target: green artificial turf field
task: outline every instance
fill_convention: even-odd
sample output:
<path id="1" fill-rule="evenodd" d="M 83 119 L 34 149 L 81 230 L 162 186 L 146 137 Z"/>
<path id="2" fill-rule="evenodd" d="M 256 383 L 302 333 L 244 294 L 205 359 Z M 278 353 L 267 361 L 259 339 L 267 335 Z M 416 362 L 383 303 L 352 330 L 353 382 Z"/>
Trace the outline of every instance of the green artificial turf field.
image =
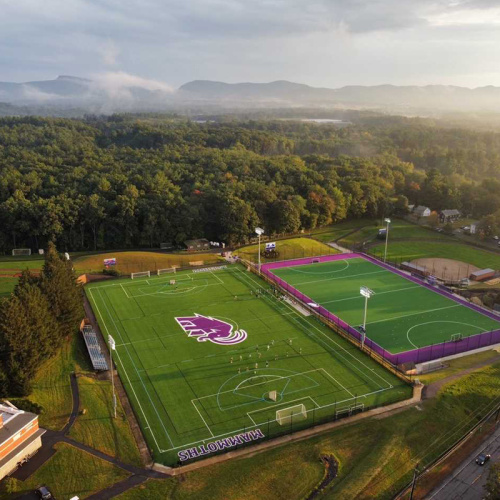
<path id="1" fill-rule="evenodd" d="M 264 281 L 237 265 L 203 272 L 188 271 L 154 277 L 91 284 L 85 288 L 104 335 L 112 335 L 116 342 L 115 362 L 156 461 L 168 464 L 177 463 L 179 451 L 207 444 L 254 429 L 260 429 L 266 438 L 308 426 L 355 410 L 385 404 L 409 397 L 412 389 L 367 356 L 312 317 L 306 317 L 286 302 L 275 297 Z M 285 410 L 281 415 L 281 425 L 276 420 L 277 410 Z M 268 396 L 276 390 L 276 402 Z M 305 405 L 292 411 L 285 409 Z"/>
<path id="2" fill-rule="evenodd" d="M 364 285 L 376 293 L 369 299 L 366 329 L 366 335 L 384 349 L 394 354 L 451 340 L 453 335 L 460 334 L 463 338 L 480 333 L 500 329 L 500 323 L 453 300 L 441 295 L 361 258 L 349 259 L 272 269 L 274 274 L 353 327 L 357 327 L 363 323 L 365 298 L 360 295 L 360 287 Z"/>

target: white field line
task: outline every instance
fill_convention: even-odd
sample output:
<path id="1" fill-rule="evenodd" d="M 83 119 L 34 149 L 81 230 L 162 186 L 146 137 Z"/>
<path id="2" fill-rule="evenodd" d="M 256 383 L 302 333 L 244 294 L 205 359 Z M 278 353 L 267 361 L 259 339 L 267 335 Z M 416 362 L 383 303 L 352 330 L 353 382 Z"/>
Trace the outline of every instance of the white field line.
<path id="1" fill-rule="evenodd" d="M 416 348 L 418 348 L 418 346 L 413 343 L 410 339 L 409 335 L 411 330 L 420 326 L 423 326 L 428 324 L 439 323 L 451 323 L 458 324 L 464 326 L 469 326 L 475 328 L 482 331 L 484 333 L 489 331 L 481 327 L 463 322 L 447 320 L 436 320 L 434 321 L 433 321 L 421 323 L 414 325 L 408 329 L 407 334 L 407 338 L 408 342 Z M 462 332 L 456 332 L 453 336 Z"/>
<path id="2" fill-rule="evenodd" d="M 196 399 L 192 399 L 191 402 L 195 408 L 203 422 L 207 428 L 212 437 L 214 437 L 214 435 L 207 423 L 203 417 L 195 403 Z"/>
<path id="3" fill-rule="evenodd" d="M 423 288 L 419 285 L 413 285 L 415 286 L 411 286 L 403 288 L 382 292 L 375 292 L 375 296 L 403 291 L 418 288 Z M 359 293 L 355 296 L 354 296 L 346 298 L 327 301 L 319 303 L 320 305 L 334 303 L 344 301 L 357 299 L 361 299 L 364 300 L 364 297 L 359 294 Z"/>
<path id="4" fill-rule="evenodd" d="M 216 274 L 215 275 L 213 271 L 210 271 L 210 273 L 214 278 L 220 282 L 220 284 L 224 284 L 224 283 Z"/>
<path id="5" fill-rule="evenodd" d="M 390 271 L 382 270 L 380 271 L 376 271 L 367 273 L 363 273 L 331 278 L 327 278 L 318 280 L 303 282 L 297 282 L 293 283 L 291 282 L 287 282 L 293 287 L 324 282 L 342 279 L 349 279 L 353 277 L 364 276 L 383 273 L 387 273 Z"/>
<path id="6" fill-rule="evenodd" d="M 313 373 L 323 369 L 322 367 L 315 369 L 303 372 L 295 372 L 291 375 L 273 375 L 276 380 L 280 379 L 288 379 L 293 378 L 299 376 L 304 376 L 310 373 Z M 228 393 L 234 393 L 235 390 L 240 390 L 239 385 L 250 379 L 246 379 L 241 382 L 237 387 L 224 391 L 222 391 L 208 395 L 195 398 L 195 400 L 199 400 L 217 396 Z M 270 383 L 267 381 L 266 381 L 248 385 L 240 389 L 246 389 L 263 385 Z M 266 370 L 264 368 L 258 370 Z M 258 376 L 263 376 L 262 374 Z M 253 376 L 249 378 L 254 378 Z M 229 380 L 234 377 L 231 377 Z"/>
<path id="7" fill-rule="evenodd" d="M 141 402 L 136 393 L 130 378 L 118 353 L 118 351 L 115 351 L 118 359 L 119 360 L 130 387 L 134 395 L 147 425 L 155 442 L 156 446 L 160 449 L 160 447 L 147 418 L 143 408 Z M 93 291 L 91 288 L 90 294 L 96 308 L 97 312 L 101 318 L 102 323 L 108 335 L 110 334 L 109 330 L 102 314 L 93 295 Z M 170 441 L 172 446 L 173 446 L 172 440 Z"/>
<path id="8" fill-rule="evenodd" d="M 172 446 L 173 446 L 172 440 L 159 414 L 155 404 L 153 403 L 152 399 L 140 374 L 131 356 L 127 346 L 124 347 L 130 360 L 137 375 L 138 376 L 152 406 L 165 433 Z M 102 297 L 101 291 L 99 293 L 100 297 L 103 303 L 114 326 L 114 328 L 123 343 L 123 339 L 121 334 L 110 312 L 106 302 Z"/>
<path id="9" fill-rule="evenodd" d="M 324 333 L 315 325 L 311 323 L 308 319 L 304 317 L 305 318 L 299 318 L 306 322 L 314 329 L 320 334 L 325 337 L 330 342 L 334 344 L 347 355 L 353 358 L 358 363 L 363 366 L 366 370 L 366 374 L 358 367 L 351 361 L 350 361 L 340 354 L 338 350 L 336 353 L 338 355 L 354 368 L 357 371 L 362 374 L 361 380 L 366 380 L 365 377 L 368 371 L 372 371 L 368 366 L 346 349 Z M 379 374 L 375 372 L 374 374 L 386 384 L 388 388 L 392 388 L 393 386 Z M 316 338 L 325 345 L 329 348 L 328 343 L 325 342 L 311 333 L 312 336 Z M 289 308 L 298 317 L 297 313 L 284 301 L 285 306 Z M 255 283 L 257 282 L 251 277 L 248 278 Z M 238 271 L 244 275 L 243 271 Z M 380 384 L 379 387 L 383 387 Z M 374 379 L 369 379 L 372 381 Z"/>
<path id="10" fill-rule="evenodd" d="M 443 310 L 459 307 L 462 307 L 461 304 L 454 304 L 456 305 L 438 308 L 429 310 L 421 311 L 400 316 L 378 320 L 372 322 L 368 322 L 367 325 L 375 324 L 404 318 L 416 315 L 424 315 L 428 313 Z"/>
<path id="11" fill-rule="evenodd" d="M 354 394 L 353 394 L 345 387 L 332 376 L 328 371 L 323 368 L 321 368 L 325 373 L 327 375 L 334 380 L 334 382 L 353 397 L 354 397 Z"/>
<path id="12" fill-rule="evenodd" d="M 300 266 L 292 266 L 285 268 L 296 272 L 298 272 L 309 275 L 322 274 L 324 275 L 329 274 L 333 274 L 344 271 L 350 267 L 348 260 L 344 259 L 342 260 L 338 260 L 334 262 L 343 262 L 347 265 L 344 268 L 332 271 L 318 272 L 313 272 L 305 271 L 301 268 L 305 267 L 304 265 Z M 307 266 L 311 265 L 315 267 L 319 265 L 328 263 L 328 264 L 332 263 L 327 261 L 328 262 L 309 264 L 305 265 Z"/>
<path id="13" fill-rule="evenodd" d="M 391 388 L 382 388 L 382 389 L 361 395 L 358 395 L 357 398 L 349 398 L 335 403 L 327 404 L 329 405 L 318 406 L 318 409 L 326 408 L 332 406 L 367 397 L 371 395 L 389 390 Z M 185 444 L 165 450 L 160 450 L 161 453 L 164 453 L 180 449 L 183 449 L 191 447 L 197 444 L 206 442 L 206 440 L 200 440 Z M 212 437 L 215 439 L 221 438 L 225 436 L 234 435 L 240 433 L 249 431 L 249 427 L 243 427 L 243 428 L 232 430 Z M 263 424 L 259 424 L 254 426 L 256 427 Z"/>

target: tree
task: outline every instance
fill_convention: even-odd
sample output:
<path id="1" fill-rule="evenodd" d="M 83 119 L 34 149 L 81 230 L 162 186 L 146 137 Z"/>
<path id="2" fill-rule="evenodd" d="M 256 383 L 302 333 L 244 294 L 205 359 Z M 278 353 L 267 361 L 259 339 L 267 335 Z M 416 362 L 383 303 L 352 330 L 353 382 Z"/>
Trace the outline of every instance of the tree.
<path id="1" fill-rule="evenodd" d="M 38 286 L 25 281 L 21 286 L 18 285 L 10 299 L 3 302 L 0 309 L 0 363 L 8 377 L 9 394 L 17 396 L 24 396 L 29 394 L 32 382 L 41 362 L 52 355 L 57 347 L 59 342 L 57 321 L 49 305 L 48 299 L 44 296 Z"/>
<path id="2" fill-rule="evenodd" d="M 58 253 L 54 244 L 49 243 L 44 264 L 40 278 L 40 288 L 49 301 L 51 310 L 58 321 L 60 338 L 63 338 L 77 331 L 80 322 L 83 316 L 82 299 L 82 293 L 81 286 L 77 283 L 75 275 L 70 261 L 68 261 Z"/>

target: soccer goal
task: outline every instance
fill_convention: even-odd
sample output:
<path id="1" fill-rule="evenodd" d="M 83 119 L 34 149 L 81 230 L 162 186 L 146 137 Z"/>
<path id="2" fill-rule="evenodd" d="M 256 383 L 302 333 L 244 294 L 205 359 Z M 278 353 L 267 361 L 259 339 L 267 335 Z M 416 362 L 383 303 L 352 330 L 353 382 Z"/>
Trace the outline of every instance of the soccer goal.
<path id="1" fill-rule="evenodd" d="M 31 249 L 21 248 L 17 249 L 13 249 L 12 252 L 12 256 L 30 256 L 31 254 Z"/>
<path id="2" fill-rule="evenodd" d="M 321 259 L 317 258 L 313 258 L 312 261 L 312 263 L 320 263 L 321 261 Z"/>
<path id="3" fill-rule="evenodd" d="M 141 272 L 131 273 L 131 279 L 133 279 L 143 277 L 150 277 L 150 271 L 143 271 L 145 272 Z"/>
<path id="4" fill-rule="evenodd" d="M 461 333 L 451 334 L 451 341 L 453 342 L 457 342 L 463 340 L 463 337 Z"/>
<path id="5" fill-rule="evenodd" d="M 172 267 L 170 268 L 158 269 L 157 271 L 157 275 L 159 276 L 165 274 L 171 273 L 175 273 L 176 271 L 176 267 Z"/>
<path id="6" fill-rule="evenodd" d="M 307 419 L 307 412 L 304 404 L 301 404 L 282 409 L 276 411 L 276 420 L 280 425 L 284 425 L 300 421 Z"/>

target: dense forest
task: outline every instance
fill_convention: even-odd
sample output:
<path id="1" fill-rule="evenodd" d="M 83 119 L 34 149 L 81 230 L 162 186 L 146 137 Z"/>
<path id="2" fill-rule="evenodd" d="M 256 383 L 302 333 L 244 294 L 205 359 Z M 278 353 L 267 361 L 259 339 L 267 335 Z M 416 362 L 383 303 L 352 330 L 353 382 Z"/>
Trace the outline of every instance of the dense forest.
<path id="1" fill-rule="evenodd" d="M 118 115 L 81 119 L 31 118 L 0 118 L 0 251 L 7 252 L 14 247 L 43 248 L 52 240 L 62 250 L 143 247 L 158 247 L 161 241 L 179 244 L 190 237 L 203 237 L 235 244 L 247 241 L 256 225 L 263 225 L 268 233 L 287 233 L 315 228 L 348 218 L 379 217 L 405 211 L 408 203 L 425 204 L 434 209 L 457 208 L 480 219 L 500 210 L 500 133 L 438 127 L 418 119 L 378 118 L 344 127 L 279 120 L 229 120 L 199 123 L 179 117 Z"/>

